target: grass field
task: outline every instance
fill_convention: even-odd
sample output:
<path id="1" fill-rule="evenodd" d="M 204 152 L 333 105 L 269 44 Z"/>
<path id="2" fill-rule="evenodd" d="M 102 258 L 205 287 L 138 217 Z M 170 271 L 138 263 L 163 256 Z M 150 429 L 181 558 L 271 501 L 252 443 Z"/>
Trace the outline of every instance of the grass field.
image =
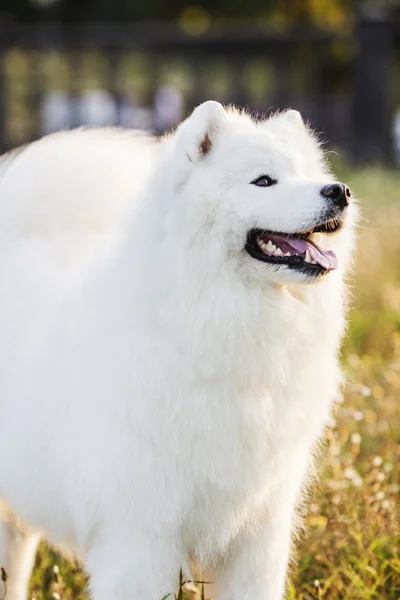
<path id="1" fill-rule="evenodd" d="M 328 599 L 333 600 L 400 600 L 400 594 L 400 465 L 400 174 L 375 169 L 349 173 L 339 168 L 340 177 L 351 185 L 353 191 L 360 199 L 365 219 L 360 228 L 359 253 L 352 287 L 353 305 L 349 325 L 349 333 L 343 348 L 343 362 L 347 376 L 346 388 L 340 398 L 329 430 L 326 435 L 325 456 L 320 468 L 320 482 L 315 485 L 310 496 L 310 511 L 306 523 L 306 531 L 296 548 L 288 589 L 288 600 Z M 32 579 L 32 598 L 43 600 L 62 598 L 66 600 L 83 600 L 85 579 L 78 565 L 69 563 L 42 544 Z M 211 588 L 205 590 L 208 598 L 212 593 Z"/>

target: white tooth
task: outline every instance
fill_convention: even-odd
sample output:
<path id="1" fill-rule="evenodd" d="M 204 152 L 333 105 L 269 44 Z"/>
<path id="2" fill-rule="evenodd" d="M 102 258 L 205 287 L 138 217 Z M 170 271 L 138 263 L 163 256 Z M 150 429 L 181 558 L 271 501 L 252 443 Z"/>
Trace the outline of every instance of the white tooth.
<path id="1" fill-rule="evenodd" d="M 268 248 L 268 249 L 270 252 L 274 252 L 276 251 L 276 247 L 270 240 L 269 244 L 270 244 Z"/>
<path id="2" fill-rule="evenodd" d="M 292 253 L 288 252 L 284 255 L 287 256 L 291 256 L 291 254 Z"/>
<path id="3" fill-rule="evenodd" d="M 282 250 L 279 248 L 277 248 L 275 252 L 275 255 L 280 256 L 284 255 L 283 254 Z"/>
<path id="4" fill-rule="evenodd" d="M 321 234 L 319 233 L 313 233 L 311 239 L 314 243 L 319 244 L 321 241 Z"/>
<path id="5" fill-rule="evenodd" d="M 258 245 L 261 249 L 265 250 L 266 249 L 266 245 L 264 241 L 260 239 L 258 239 Z"/>
<path id="6" fill-rule="evenodd" d="M 309 252 L 307 249 L 305 257 L 305 261 L 310 263 L 311 261 L 311 257 Z"/>
<path id="7" fill-rule="evenodd" d="M 266 246 L 266 249 L 270 252 L 271 252 L 273 248 L 273 244 L 272 244 L 271 240 L 269 240 Z"/>
<path id="8" fill-rule="evenodd" d="M 315 260 L 311 260 L 311 264 L 317 264 Z"/>

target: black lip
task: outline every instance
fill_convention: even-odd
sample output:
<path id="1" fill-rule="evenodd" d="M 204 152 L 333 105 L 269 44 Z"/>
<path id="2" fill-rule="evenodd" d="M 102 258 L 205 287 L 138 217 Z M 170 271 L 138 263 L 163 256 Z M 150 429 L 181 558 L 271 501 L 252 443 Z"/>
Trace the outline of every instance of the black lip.
<path id="1" fill-rule="evenodd" d="M 291 269 L 315 278 L 325 275 L 329 270 L 319 265 L 308 263 L 300 256 L 283 257 L 271 256 L 264 254 L 258 245 L 257 238 L 265 234 L 278 235 L 289 238 L 294 238 L 307 239 L 313 233 L 320 233 L 333 234 L 340 230 L 343 226 L 343 215 L 335 212 L 334 216 L 331 215 L 322 222 L 310 228 L 309 230 L 292 233 L 277 232 L 265 229 L 255 228 L 248 231 L 245 247 L 246 252 L 252 257 L 260 261 L 271 264 L 284 265 Z"/>
<path id="2" fill-rule="evenodd" d="M 274 233 L 266 230 L 257 229 L 253 229 L 248 232 L 245 249 L 250 256 L 258 260 L 269 264 L 284 265 L 294 270 L 316 277 L 322 275 L 328 271 L 320 265 L 315 265 L 310 263 L 306 263 L 300 256 L 283 257 L 269 256 L 262 252 L 257 243 L 257 238 L 264 233 Z M 286 234 L 279 234 L 287 237 L 289 236 Z M 293 235 L 292 237 L 305 237 Z"/>
<path id="3" fill-rule="evenodd" d="M 324 221 L 316 226 L 312 227 L 308 235 L 312 232 L 313 233 L 320 233 L 332 234 L 337 232 L 343 227 L 344 223 L 344 216 L 342 211 L 335 211 L 333 214 L 327 215 Z M 300 232 L 300 237 L 303 237 L 301 233 Z"/>

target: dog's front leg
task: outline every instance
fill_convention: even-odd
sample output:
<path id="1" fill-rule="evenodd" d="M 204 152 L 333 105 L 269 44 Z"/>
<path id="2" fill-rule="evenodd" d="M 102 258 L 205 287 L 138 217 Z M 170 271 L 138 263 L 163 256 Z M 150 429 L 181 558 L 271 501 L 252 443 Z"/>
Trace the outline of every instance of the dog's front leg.
<path id="1" fill-rule="evenodd" d="M 167 595 L 176 593 L 179 583 L 179 571 L 184 559 L 173 539 L 164 540 L 153 533 L 142 537 L 136 534 L 134 540 L 110 540 L 94 547 L 89 552 L 87 564 L 90 576 L 91 597 L 95 600 L 160 600 Z"/>
<path id="2" fill-rule="evenodd" d="M 216 585 L 216 600 L 281 600 L 284 596 L 286 573 L 291 543 L 291 513 L 270 518 L 270 519 L 262 528 L 251 534 L 249 533 L 238 539 L 232 544 L 230 552 L 217 578 Z"/>

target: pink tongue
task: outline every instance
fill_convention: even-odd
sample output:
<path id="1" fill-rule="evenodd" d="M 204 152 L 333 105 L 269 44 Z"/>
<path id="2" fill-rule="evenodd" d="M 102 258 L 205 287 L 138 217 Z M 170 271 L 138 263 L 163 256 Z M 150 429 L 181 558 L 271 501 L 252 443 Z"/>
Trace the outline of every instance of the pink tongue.
<path id="1" fill-rule="evenodd" d="M 336 269 L 338 265 L 337 258 L 333 251 L 324 251 L 311 241 L 299 238 L 285 238 L 285 243 L 299 254 L 304 255 L 308 249 L 311 258 L 318 264 L 325 269 L 330 270 Z"/>

